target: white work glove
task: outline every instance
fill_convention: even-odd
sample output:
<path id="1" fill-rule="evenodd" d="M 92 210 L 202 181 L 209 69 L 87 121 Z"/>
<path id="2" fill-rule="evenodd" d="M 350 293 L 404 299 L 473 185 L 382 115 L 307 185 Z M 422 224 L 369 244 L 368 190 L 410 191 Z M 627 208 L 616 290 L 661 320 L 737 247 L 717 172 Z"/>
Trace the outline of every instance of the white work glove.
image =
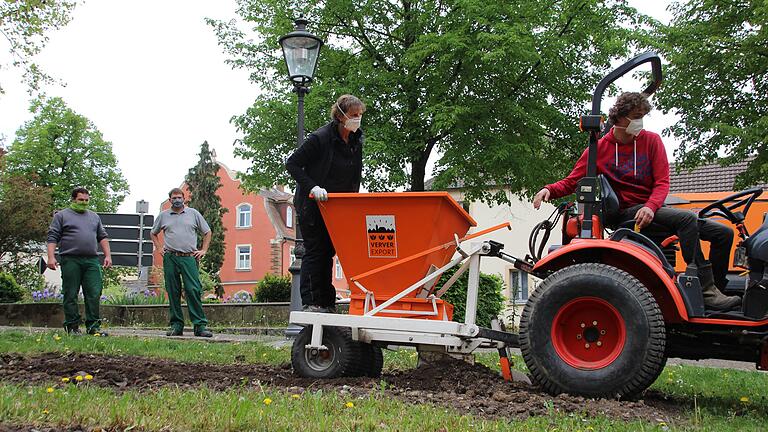
<path id="1" fill-rule="evenodd" d="M 327 201 L 328 197 L 328 195 L 327 191 L 319 186 L 314 186 L 311 191 L 311 194 L 316 201 Z"/>

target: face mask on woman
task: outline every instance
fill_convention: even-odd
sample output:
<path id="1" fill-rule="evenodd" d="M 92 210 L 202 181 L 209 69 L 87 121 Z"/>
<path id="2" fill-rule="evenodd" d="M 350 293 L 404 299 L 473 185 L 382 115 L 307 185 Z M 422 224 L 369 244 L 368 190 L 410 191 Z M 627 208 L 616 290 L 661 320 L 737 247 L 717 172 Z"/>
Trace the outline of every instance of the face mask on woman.
<path id="1" fill-rule="evenodd" d="M 348 130 L 353 133 L 357 131 L 361 124 L 361 117 L 351 118 L 347 116 L 347 115 L 341 108 L 337 102 L 337 107 L 342 114 L 343 114 L 346 119 L 344 123 L 344 127 Z"/>

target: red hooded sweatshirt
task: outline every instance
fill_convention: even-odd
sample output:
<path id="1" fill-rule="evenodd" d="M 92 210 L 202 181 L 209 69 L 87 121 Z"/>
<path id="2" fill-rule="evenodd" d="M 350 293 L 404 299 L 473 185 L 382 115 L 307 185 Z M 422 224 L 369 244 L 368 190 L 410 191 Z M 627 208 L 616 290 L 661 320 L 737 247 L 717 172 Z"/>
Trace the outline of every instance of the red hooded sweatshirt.
<path id="1" fill-rule="evenodd" d="M 655 133 L 643 130 L 635 138 L 634 142 L 627 144 L 619 143 L 615 138 L 612 130 L 598 141 L 597 173 L 605 175 L 619 198 L 620 210 L 639 204 L 643 204 L 655 212 L 663 205 L 670 188 L 669 167 L 665 148 L 659 135 Z M 585 176 L 588 155 L 586 148 L 568 177 L 544 187 L 550 191 L 550 199 L 560 198 L 574 193 L 579 180 Z"/>

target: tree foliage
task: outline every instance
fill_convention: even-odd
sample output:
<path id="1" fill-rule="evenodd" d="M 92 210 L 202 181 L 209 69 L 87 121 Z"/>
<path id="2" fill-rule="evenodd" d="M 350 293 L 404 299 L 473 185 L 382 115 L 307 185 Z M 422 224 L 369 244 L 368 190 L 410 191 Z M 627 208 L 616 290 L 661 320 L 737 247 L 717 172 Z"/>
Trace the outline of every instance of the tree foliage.
<path id="1" fill-rule="evenodd" d="M 0 237 L 0 262 L 3 262 L 7 254 L 23 254 L 39 252 L 39 243 L 44 241 L 51 218 L 51 192 L 48 188 L 35 185 L 30 179 L 16 175 L 7 175 L 0 170 L 0 179 L 3 183 L 0 187 Z"/>
<path id="2" fill-rule="evenodd" d="M 645 34 L 636 28 L 647 20 L 622 0 L 529 0 L 513 2 L 489 2 L 481 0 L 402 1 L 374 0 L 353 3 L 343 0 L 296 4 L 293 0 L 240 0 L 238 14 L 251 28 L 250 33 L 239 29 L 236 22 L 209 21 L 230 58 L 230 65 L 251 70 L 251 79 L 265 91 L 248 111 L 232 120 L 244 135 L 234 152 L 253 163 L 243 179 L 249 189 L 289 182 L 282 163 L 295 146 L 296 103 L 289 86 L 277 38 L 293 29 L 292 19 L 302 11 L 311 22 L 309 29 L 325 41 L 311 94 L 306 97 L 307 126 L 310 131 L 328 121 L 329 106 L 344 92 L 360 96 L 369 105 L 362 124 L 366 132 L 364 185 L 371 190 L 390 190 L 401 186 L 414 191 L 423 190 L 429 158 L 437 155 L 437 188 L 461 180 L 468 188 L 468 198 L 507 201 L 503 193 L 491 195 L 484 186 L 491 184 L 508 184 L 514 193 L 534 189 L 566 173 L 585 146 L 586 138 L 578 134 L 577 121 L 597 81 L 607 72 L 613 59 L 625 59 Z"/>
<path id="3" fill-rule="evenodd" d="M 201 266 L 216 282 L 216 295 L 220 297 L 224 294 L 220 281 L 219 271 L 223 263 L 225 247 L 225 229 L 222 222 L 222 215 L 228 211 L 221 206 L 221 200 L 217 193 L 218 189 L 222 186 L 218 173 L 220 166 L 215 162 L 208 144 L 206 140 L 202 145 L 197 164 L 189 170 L 185 180 L 190 192 L 190 198 L 189 205 L 200 212 L 211 228 L 212 236 L 208 251 L 202 260 Z"/>
<path id="4" fill-rule="evenodd" d="M 90 193 L 92 207 L 95 211 L 114 212 L 128 193 L 129 187 L 120 170 L 110 142 L 104 140 L 102 134 L 90 120 L 70 109 L 60 97 L 48 99 L 39 98 L 32 102 L 30 111 L 34 113 L 34 118 L 26 123 L 19 129 L 6 157 L 8 174 L 22 176 L 31 180 L 35 185 L 52 189 L 54 209 L 68 206 L 71 200 L 71 191 L 78 186 L 86 187 Z"/>
<path id="5" fill-rule="evenodd" d="M 37 64 L 33 61 L 33 57 L 43 49 L 48 41 L 50 32 L 63 27 L 70 22 L 72 12 L 77 2 L 64 0 L 7 0 L 0 3 L 0 32 L 7 43 L 10 56 L 10 63 L 0 64 L 0 70 L 9 65 L 21 69 L 23 73 L 23 80 L 28 86 L 30 92 L 37 91 L 42 83 L 52 81 L 51 77 L 41 70 Z M 4 92 L 0 84 L 0 93 Z"/>
<path id="6" fill-rule="evenodd" d="M 738 177 L 736 187 L 740 188 L 760 183 L 768 183 L 768 74 L 768 3 L 762 0 L 725 1 L 707 0 L 691 0 L 684 2 L 676 2 L 669 8 L 675 17 L 668 26 L 659 26 L 656 40 L 660 41 L 659 48 L 667 61 L 665 81 L 657 98 L 660 107 L 679 116 L 679 122 L 666 130 L 679 139 L 681 144 L 675 154 L 682 168 L 691 168 L 717 159 L 719 154 L 726 155 L 721 163 L 728 164 L 754 157 L 749 165 L 748 170 Z"/>

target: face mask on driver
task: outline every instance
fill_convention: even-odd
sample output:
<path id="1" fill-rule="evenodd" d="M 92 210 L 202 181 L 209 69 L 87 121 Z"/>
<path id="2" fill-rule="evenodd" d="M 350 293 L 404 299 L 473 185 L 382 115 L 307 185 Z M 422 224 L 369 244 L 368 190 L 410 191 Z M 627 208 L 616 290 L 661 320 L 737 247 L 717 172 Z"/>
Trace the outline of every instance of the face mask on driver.
<path id="1" fill-rule="evenodd" d="M 638 118 L 640 119 L 629 119 L 630 121 L 626 128 L 626 132 L 631 135 L 636 136 L 643 130 L 643 118 Z"/>

